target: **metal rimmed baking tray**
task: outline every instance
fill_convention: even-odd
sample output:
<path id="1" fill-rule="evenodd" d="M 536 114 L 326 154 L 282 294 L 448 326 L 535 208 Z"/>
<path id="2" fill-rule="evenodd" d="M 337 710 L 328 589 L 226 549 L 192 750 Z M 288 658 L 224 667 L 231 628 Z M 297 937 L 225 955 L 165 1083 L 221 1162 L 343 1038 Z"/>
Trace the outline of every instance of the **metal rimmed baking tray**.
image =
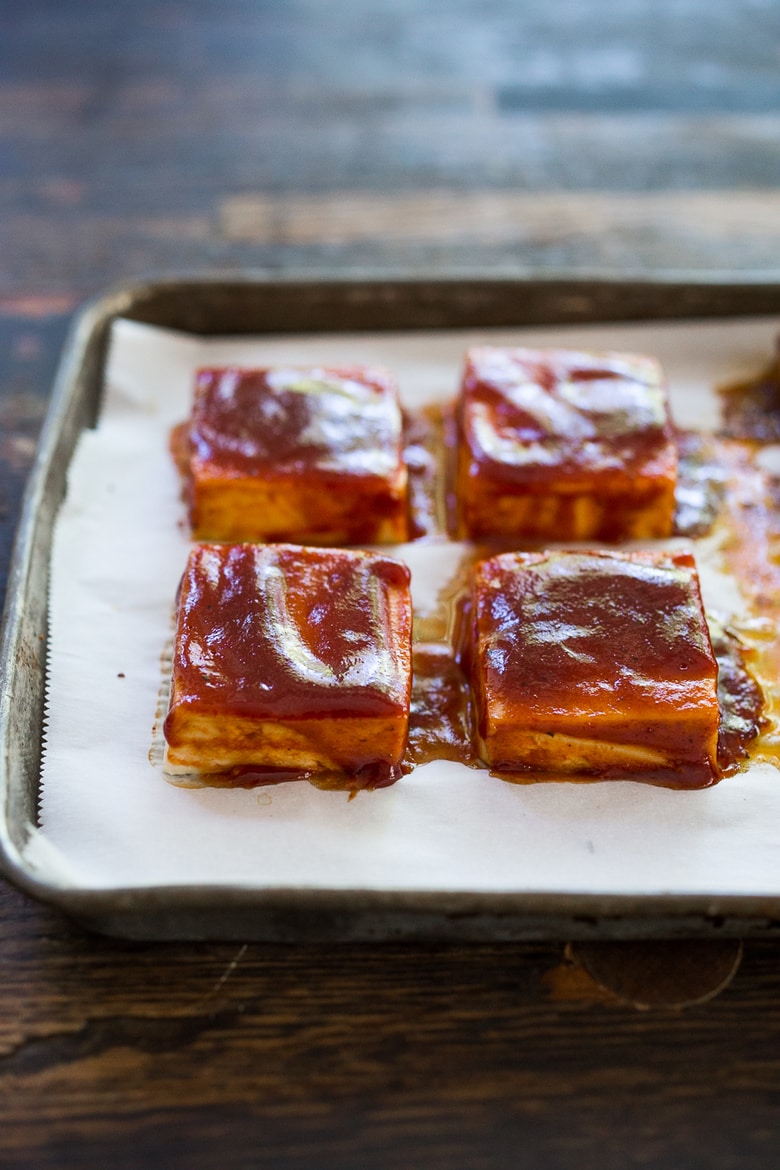
<path id="1" fill-rule="evenodd" d="M 198 334 L 241 335 L 510 327 L 766 315 L 780 311 L 780 284 L 723 281 L 536 278 L 529 276 L 515 279 L 383 280 L 170 279 L 122 287 L 87 306 L 75 322 L 62 363 L 26 497 L 10 574 L 2 637 L 0 727 L 2 737 L 0 849 L 3 873 L 23 889 L 104 933 L 148 939 L 215 938 L 295 940 L 420 937 L 488 939 L 555 937 L 620 937 L 768 933 L 780 931 L 780 897 L 680 895 L 661 896 L 369 890 L 262 889 L 201 886 L 93 890 L 71 885 L 25 854 L 24 845 L 35 825 L 43 731 L 48 564 L 54 520 L 64 495 L 68 465 L 80 433 L 97 419 L 109 331 L 117 317 Z"/>

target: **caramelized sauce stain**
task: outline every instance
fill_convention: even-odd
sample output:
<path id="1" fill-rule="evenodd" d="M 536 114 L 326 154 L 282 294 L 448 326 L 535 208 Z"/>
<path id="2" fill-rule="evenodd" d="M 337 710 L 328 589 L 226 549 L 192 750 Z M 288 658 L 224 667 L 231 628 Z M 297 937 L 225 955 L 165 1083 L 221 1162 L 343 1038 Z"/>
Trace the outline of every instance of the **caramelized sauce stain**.
<path id="1" fill-rule="evenodd" d="M 255 788 L 272 786 L 291 781 L 305 780 L 320 790 L 345 792 L 352 796 L 361 791 L 370 790 L 391 786 L 408 770 L 402 765 L 394 768 L 380 762 L 365 766 L 354 773 L 337 771 L 317 772 L 303 772 L 281 768 L 265 768 L 243 767 L 216 774 L 200 774 L 197 778 L 191 777 L 172 778 L 178 786 L 193 787 Z"/>
<path id="2" fill-rule="evenodd" d="M 745 444 L 722 444 L 723 457 L 728 467 L 727 513 L 724 528 L 726 557 L 731 571 L 739 583 L 748 601 L 765 616 L 775 618 L 780 616 L 780 479 L 761 470 L 756 464 L 755 450 Z"/>
<path id="3" fill-rule="evenodd" d="M 471 767 L 482 767 L 472 746 L 470 693 L 466 677 L 458 663 L 452 650 L 447 644 L 417 645 L 414 652 L 413 673 L 409 737 L 405 761 L 411 768 L 439 759 L 458 761 Z"/>
<path id="4" fill-rule="evenodd" d="M 772 362 L 756 376 L 746 380 L 720 387 L 723 431 L 727 437 L 773 443 L 780 442 L 780 339 L 778 339 L 777 350 Z"/>
<path id="5" fill-rule="evenodd" d="M 693 432 L 678 432 L 677 438 L 678 456 L 678 471 L 675 495 L 675 515 L 673 532 L 675 536 L 692 538 L 705 536 L 713 529 L 722 507 L 727 478 L 718 451 L 717 442 L 710 436 Z"/>
<path id="6" fill-rule="evenodd" d="M 205 788 L 246 789 L 265 788 L 292 781 L 308 781 L 312 786 L 325 791 L 338 791 L 347 793 L 351 800 L 360 791 L 371 791 L 391 786 L 411 769 L 402 765 L 396 768 L 381 767 L 360 769 L 359 773 L 333 772 L 303 772 L 286 769 L 262 768 L 236 768 L 216 773 L 196 773 L 165 776 L 172 786 L 195 790 Z"/>
<path id="7" fill-rule="evenodd" d="M 733 623 L 742 643 L 747 647 L 752 674 L 763 691 L 765 703 L 762 732 L 750 750 L 751 759 L 780 764 L 780 571 L 780 479 L 760 469 L 756 464 L 756 444 L 725 442 L 720 445 L 728 474 L 728 483 L 722 520 L 722 544 L 726 566 L 738 585 L 746 603 L 746 613 Z"/>
<path id="8" fill-rule="evenodd" d="M 444 408 L 436 404 L 417 411 L 404 412 L 404 459 L 407 465 L 410 521 L 409 527 L 410 539 L 414 540 L 440 533 L 446 529 L 446 501 L 439 470 L 445 464 L 445 429 Z"/>
<path id="9" fill-rule="evenodd" d="M 765 703 L 762 689 L 748 669 L 746 651 L 737 637 L 710 621 L 713 648 L 719 669 L 718 684 L 718 696 L 720 711 L 720 723 L 718 739 L 718 765 L 721 776 L 732 775 L 750 756 L 750 750 L 766 723 L 764 716 Z"/>

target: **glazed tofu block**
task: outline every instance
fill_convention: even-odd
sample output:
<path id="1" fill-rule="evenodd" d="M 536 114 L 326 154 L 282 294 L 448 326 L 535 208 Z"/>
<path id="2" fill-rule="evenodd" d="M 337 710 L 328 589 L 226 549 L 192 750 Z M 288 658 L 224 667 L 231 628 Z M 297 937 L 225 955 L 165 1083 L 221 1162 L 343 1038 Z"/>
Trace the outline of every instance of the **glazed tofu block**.
<path id="1" fill-rule="evenodd" d="M 479 563 L 473 574 L 472 684 L 477 716 L 479 754 L 495 772 L 539 771 L 655 780 L 678 787 L 704 787 L 716 781 L 719 714 L 716 663 L 703 610 L 695 563 L 688 553 L 552 551 L 504 554 Z"/>
<path id="2" fill-rule="evenodd" d="M 166 772 L 234 774 L 238 781 L 250 771 L 273 779 L 273 774 L 342 774 L 356 787 L 378 787 L 397 779 L 407 737 L 411 681 L 411 606 L 408 568 L 402 563 L 372 552 L 277 545 L 201 545 L 192 549 L 180 588 L 169 708 L 163 729 L 167 745 Z"/>
<path id="3" fill-rule="evenodd" d="M 456 487 L 459 535 L 466 538 L 515 537 L 562 541 L 596 539 L 609 542 L 669 536 L 673 528 L 677 457 L 662 371 L 653 358 L 628 354 L 479 347 L 468 350 L 457 412 L 458 436 Z"/>
<path id="4" fill-rule="evenodd" d="M 323 545 L 402 542 L 408 534 L 407 473 L 402 454 L 402 417 L 396 386 L 387 371 L 361 367 L 336 368 L 202 369 L 197 374 L 191 423 L 186 437 L 190 518 L 194 539 L 228 541 L 285 541 Z"/>

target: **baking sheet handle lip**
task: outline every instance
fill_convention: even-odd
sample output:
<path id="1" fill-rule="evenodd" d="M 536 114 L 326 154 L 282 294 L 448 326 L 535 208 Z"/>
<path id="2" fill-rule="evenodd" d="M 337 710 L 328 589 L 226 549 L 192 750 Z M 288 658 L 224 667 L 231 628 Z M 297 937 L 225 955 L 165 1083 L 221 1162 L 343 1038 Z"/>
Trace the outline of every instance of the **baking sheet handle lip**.
<path id="1" fill-rule="evenodd" d="M 260 268 L 243 271 L 218 270 L 205 273 L 189 270 L 145 274 L 108 288 L 84 304 L 75 320 L 75 327 L 88 322 L 90 316 L 107 330 L 115 318 L 125 315 L 134 320 L 147 321 L 144 305 L 204 288 L 215 294 L 221 288 L 239 295 L 242 290 L 256 288 L 329 292 L 371 292 L 378 298 L 382 292 L 398 297 L 415 290 L 450 301 L 450 310 L 456 304 L 458 291 L 507 293 L 544 288 L 557 294 L 571 292 L 578 304 L 583 294 L 613 293 L 645 288 L 657 295 L 665 290 L 685 303 L 692 293 L 697 302 L 693 312 L 680 312 L 678 306 L 669 314 L 658 312 L 657 320 L 709 318 L 775 314 L 780 306 L 780 271 L 741 271 L 737 277 L 729 270 L 662 269 L 652 272 L 603 269 L 558 269 L 526 267 L 499 273 L 477 268 L 454 270 L 432 277 L 430 272 L 350 269 L 348 274 L 329 267 L 283 272 Z M 736 301 L 727 308 L 702 309 L 698 295 L 726 293 Z M 632 313 L 583 318 L 577 310 L 571 318 L 549 324 L 574 324 L 585 319 L 602 321 L 639 319 Z M 219 336 L 242 335 L 247 329 L 219 330 Z M 409 324 L 404 329 L 432 327 L 424 322 Z M 744 305 L 739 304 L 739 293 L 751 294 Z M 755 295 L 769 303 L 755 306 Z M 452 327 L 463 327 L 462 322 L 454 322 Z M 256 323 L 249 332 L 259 332 Z"/>
<path id="2" fill-rule="evenodd" d="M 269 268 L 254 268 L 241 271 L 217 269 L 206 272 L 193 269 L 153 272 L 110 285 L 85 303 L 78 312 L 80 316 L 92 310 L 105 316 L 107 309 L 114 307 L 113 316 L 118 316 L 144 296 L 176 291 L 183 286 L 229 286 L 241 288 L 257 285 L 290 287 L 318 285 L 349 288 L 360 285 L 406 287 L 440 287 L 444 290 L 471 283 L 497 287 L 549 284 L 559 286 L 572 285 L 580 288 L 602 284 L 617 286 L 640 285 L 656 288 L 660 286 L 718 288 L 736 292 L 742 287 L 780 293 L 780 270 L 740 270 L 736 277 L 732 269 L 685 269 L 667 268 L 650 271 L 639 269 L 522 267 L 500 272 L 477 267 L 455 269 L 432 276 L 429 270 L 399 270 L 371 267 L 350 269 L 347 275 L 331 266 L 281 271 Z"/>
<path id="3" fill-rule="evenodd" d="M 678 896 L 672 906 L 667 895 L 508 893 L 478 893 L 407 890 L 318 890 L 290 887 L 260 889 L 240 886 L 159 886 L 93 890 L 40 881 L 14 863 L 8 876 L 22 890 L 63 913 L 88 930 L 105 935 L 151 941 L 231 938 L 258 941 L 383 941 L 443 938 L 466 941 L 595 938 L 665 938 L 777 936 L 780 932 L 780 904 L 776 898 L 728 895 L 718 898 L 702 895 Z"/>

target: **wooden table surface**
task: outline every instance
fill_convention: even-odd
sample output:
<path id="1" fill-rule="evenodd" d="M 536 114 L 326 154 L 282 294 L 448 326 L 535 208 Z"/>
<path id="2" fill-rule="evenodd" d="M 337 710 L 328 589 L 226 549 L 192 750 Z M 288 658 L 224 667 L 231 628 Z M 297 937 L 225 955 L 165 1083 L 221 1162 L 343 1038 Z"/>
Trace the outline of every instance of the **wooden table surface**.
<path id="1" fill-rule="evenodd" d="M 621 5 L 463 0 L 341 0 L 138 0 L 130 6 L 83 0 L 8 0 L 0 9 L 0 585 L 4 587 L 21 494 L 69 317 L 83 298 L 130 276 L 166 270 L 450 274 L 465 270 L 648 273 L 666 269 L 775 276 L 780 267 L 780 8 L 767 0 L 626 0 Z M 553 941 L 496 945 L 158 945 L 101 940 L 4 885 L 0 890 L 0 1166 L 5 1167 L 263 1167 L 304 1169 L 532 1167 L 769 1168 L 780 1158 L 780 945 L 768 941 L 582 946 Z"/>

